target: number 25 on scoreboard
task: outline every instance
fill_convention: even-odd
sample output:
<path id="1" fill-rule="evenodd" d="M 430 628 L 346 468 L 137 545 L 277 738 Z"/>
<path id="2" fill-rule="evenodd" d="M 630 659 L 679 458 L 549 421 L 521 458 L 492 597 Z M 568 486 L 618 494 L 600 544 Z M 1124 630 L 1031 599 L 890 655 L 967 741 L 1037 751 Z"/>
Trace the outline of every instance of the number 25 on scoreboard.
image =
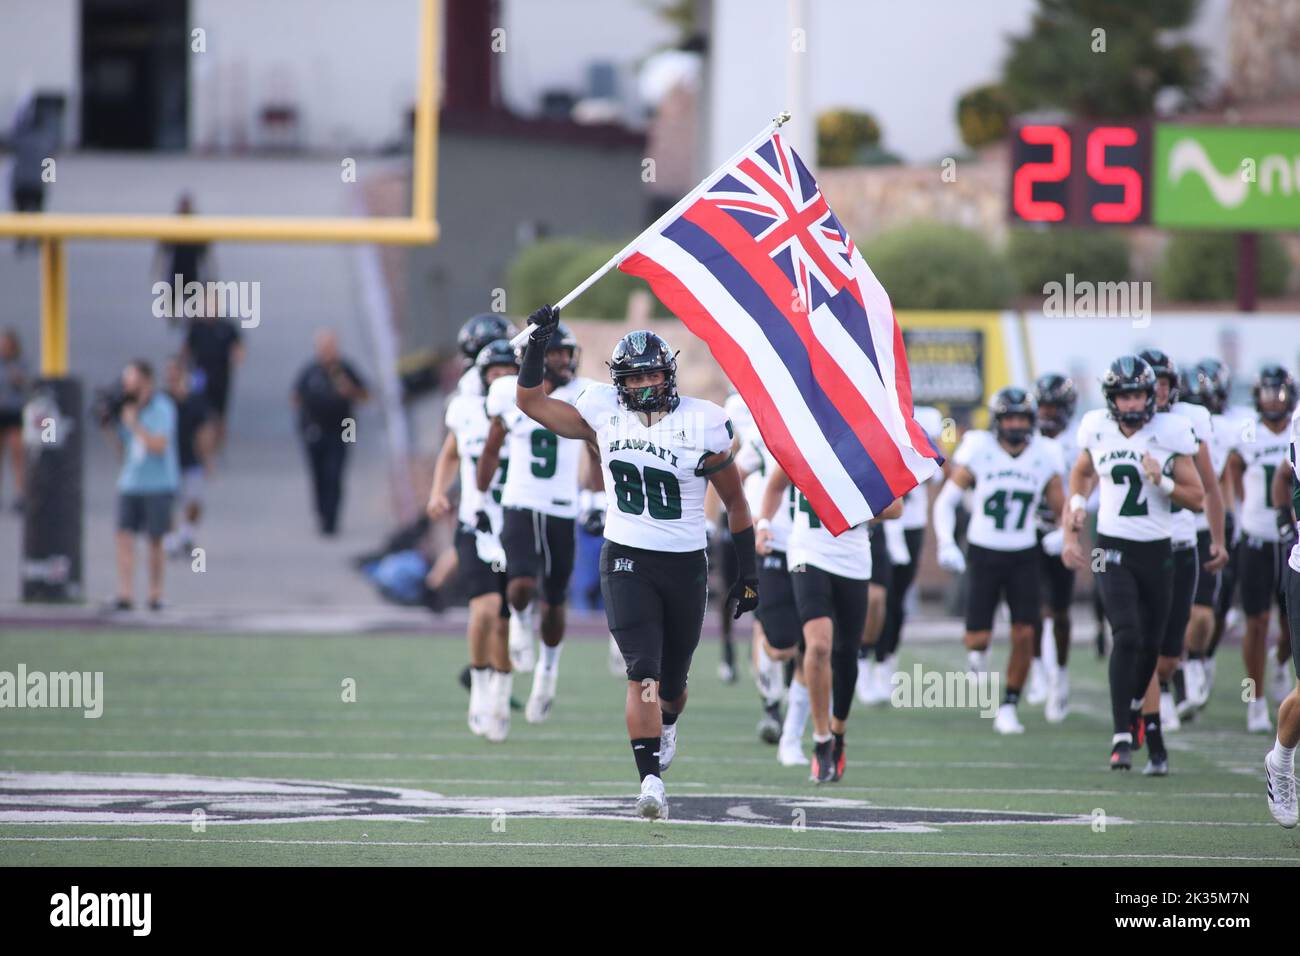
<path id="1" fill-rule="evenodd" d="M 1150 222 L 1149 181 L 1151 146 L 1148 125 L 1129 123 L 1090 123 L 1052 124 L 1020 124 L 1012 133 L 1010 217 L 1013 221 L 1069 224 L 1124 225 Z"/>

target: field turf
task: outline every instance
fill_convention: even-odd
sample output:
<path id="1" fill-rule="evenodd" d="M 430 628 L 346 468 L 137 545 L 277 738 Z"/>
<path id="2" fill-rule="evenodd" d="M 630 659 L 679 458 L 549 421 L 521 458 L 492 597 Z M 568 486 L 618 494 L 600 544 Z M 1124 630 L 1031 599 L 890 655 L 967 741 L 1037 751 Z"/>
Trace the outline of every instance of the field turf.
<path id="1" fill-rule="evenodd" d="M 466 695 L 455 681 L 466 655 L 461 639 L 406 636 L 264 636 L 112 631 L 24 632 L 0 635 L 0 671 L 103 671 L 104 716 L 88 720 L 74 710 L 0 709 L 0 863 L 7 865 L 743 864 L 748 865 L 1279 865 L 1300 861 L 1300 834 L 1274 825 L 1264 802 L 1262 759 L 1272 737 L 1245 734 L 1239 651 L 1223 649 L 1214 699 L 1195 723 L 1170 736 L 1172 775 L 1164 780 L 1142 777 L 1143 752 L 1131 774 L 1109 772 L 1104 664 L 1078 644 L 1072 670 L 1075 710 L 1063 726 L 1047 726 L 1039 708 L 1021 707 L 1026 735 L 1004 739 L 971 710 L 855 707 L 848 731 L 848 773 L 841 784 L 815 789 L 803 768 L 782 768 L 753 731 L 760 710 L 750 679 L 726 687 L 716 676 L 717 644 L 708 641 L 698 652 L 677 760 L 666 776 L 672 819 L 652 824 L 631 817 L 636 778 L 622 719 L 623 682 L 607 674 L 604 643 L 576 639 L 564 651 L 557 703 L 547 724 L 531 727 L 517 711 L 509 741 L 496 745 L 470 735 L 465 726 Z M 952 641 L 904 644 L 903 667 L 961 668 L 964 658 L 954 626 Z M 530 676 L 516 679 L 515 697 L 526 698 Z M 80 822 L 91 811 L 112 822 Z M 356 701 L 344 701 L 350 678 Z"/>

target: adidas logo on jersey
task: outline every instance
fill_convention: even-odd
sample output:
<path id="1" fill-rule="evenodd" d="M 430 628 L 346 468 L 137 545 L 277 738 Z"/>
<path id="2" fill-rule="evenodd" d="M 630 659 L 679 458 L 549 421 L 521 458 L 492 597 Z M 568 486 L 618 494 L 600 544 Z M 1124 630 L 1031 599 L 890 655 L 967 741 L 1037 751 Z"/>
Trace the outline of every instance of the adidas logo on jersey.
<path id="1" fill-rule="evenodd" d="M 614 559 L 613 572 L 633 572 L 634 568 L 634 563 L 632 559 L 619 557 Z"/>

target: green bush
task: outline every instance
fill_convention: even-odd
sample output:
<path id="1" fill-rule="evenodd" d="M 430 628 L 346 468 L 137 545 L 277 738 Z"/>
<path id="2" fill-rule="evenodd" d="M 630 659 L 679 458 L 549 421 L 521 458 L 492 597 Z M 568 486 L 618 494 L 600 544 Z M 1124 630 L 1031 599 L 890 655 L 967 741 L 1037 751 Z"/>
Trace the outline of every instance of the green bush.
<path id="1" fill-rule="evenodd" d="M 1073 273 L 1076 281 L 1086 280 L 1096 282 L 1128 280 L 1130 273 L 1128 240 L 1121 232 L 1092 229 L 1057 228 L 1053 229 L 1016 229 L 1011 232 L 1007 252 L 1008 264 L 1014 275 L 1018 291 L 1027 294 L 1041 294 L 1045 284 L 1052 281 L 1064 282 L 1067 273 Z"/>
<path id="2" fill-rule="evenodd" d="M 879 144 L 881 132 L 877 121 L 868 113 L 845 109 L 824 111 L 817 118 L 817 164 L 822 167 L 847 166 L 857 164 L 863 151 Z"/>
<path id="3" fill-rule="evenodd" d="M 989 84 L 969 90 L 959 98 L 957 105 L 957 119 L 963 142 L 972 149 L 1000 140 L 1005 136 L 1013 110 L 1008 95 L 999 84 Z"/>
<path id="4" fill-rule="evenodd" d="M 626 242 L 590 240 L 570 237 L 541 240 L 523 250 L 509 266 L 507 281 L 508 299 L 513 309 L 524 313 L 544 303 L 555 303 L 583 281 L 624 246 Z M 649 289 L 642 280 L 612 269 L 580 296 L 566 312 L 576 317 L 622 320 L 626 315 L 628 298 L 636 288 Z M 655 298 L 655 315 L 668 314 Z"/>
<path id="5" fill-rule="evenodd" d="M 1161 298 L 1176 301 L 1222 301 L 1235 299 L 1237 276 L 1237 239 L 1234 233 L 1223 232 L 1203 233 L 1180 232 L 1175 234 L 1167 245 L 1159 272 Z M 1291 264 L 1284 246 L 1274 234 L 1261 233 L 1257 243 L 1257 291 L 1260 296 L 1278 296 L 1285 292 Z"/>
<path id="6" fill-rule="evenodd" d="M 895 308 L 924 309 L 996 309 L 1006 306 L 1012 289 L 1012 277 L 1005 263 L 982 235 L 971 230 L 936 222 L 919 222 L 885 232 L 868 244 L 863 255 L 886 289 Z"/>

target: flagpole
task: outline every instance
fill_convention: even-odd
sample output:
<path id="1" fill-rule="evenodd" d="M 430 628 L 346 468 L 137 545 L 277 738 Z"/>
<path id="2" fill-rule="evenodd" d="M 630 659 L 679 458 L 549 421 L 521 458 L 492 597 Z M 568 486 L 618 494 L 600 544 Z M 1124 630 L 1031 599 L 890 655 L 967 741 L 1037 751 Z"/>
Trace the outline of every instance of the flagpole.
<path id="1" fill-rule="evenodd" d="M 707 176 L 692 190 L 580 284 L 555 304 L 557 310 L 563 309 L 610 270 L 618 266 L 630 253 L 646 234 L 656 231 L 664 224 L 676 217 L 706 190 L 718 173 L 730 166 L 755 147 L 791 118 L 790 111 L 782 111 L 758 133 Z M 530 323 L 522 332 L 511 340 L 511 344 L 518 347 L 524 344 L 536 326 Z"/>

